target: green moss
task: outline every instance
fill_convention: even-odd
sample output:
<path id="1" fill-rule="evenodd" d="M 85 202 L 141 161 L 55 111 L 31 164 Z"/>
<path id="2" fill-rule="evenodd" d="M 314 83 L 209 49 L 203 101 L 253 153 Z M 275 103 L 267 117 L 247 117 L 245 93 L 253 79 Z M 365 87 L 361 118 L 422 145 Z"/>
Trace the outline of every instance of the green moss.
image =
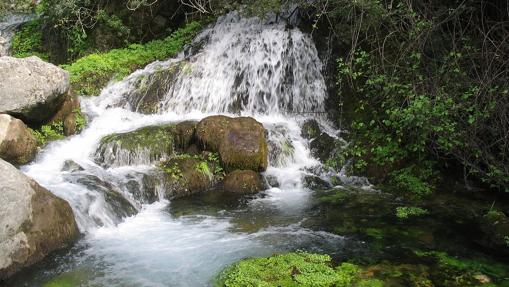
<path id="1" fill-rule="evenodd" d="M 41 20 L 36 19 L 26 23 L 21 28 L 14 36 L 12 40 L 11 52 L 14 57 L 22 58 L 32 56 L 37 56 L 42 59 L 47 61 L 49 58 L 43 47 L 43 37 L 42 33 L 43 29 Z"/>
<path id="2" fill-rule="evenodd" d="M 419 207 L 415 207 L 406 206 L 402 207 L 397 207 L 396 210 L 396 216 L 401 219 L 406 219 L 412 217 L 416 217 L 428 214 L 428 211 Z"/>
<path id="3" fill-rule="evenodd" d="M 64 131 L 63 122 L 61 121 L 58 121 L 42 126 L 39 129 L 35 130 L 31 129 L 32 134 L 33 134 L 36 139 L 38 146 L 43 146 L 52 141 L 64 139 L 65 138 Z"/>
<path id="4" fill-rule="evenodd" d="M 191 22 L 168 37 L 162 40 L 155 40 L 142 45 L 134 44 L 122 49 L 115 49 L 106 53 L 96 54 L 91 54 L 78 60 L 72 64 L 62 66 L 70 73 L 72 86 L 76 94 L 85 95 L 98 95 L 100 91 L 110 80 L 114 79 L 118 80 L 128 75 L 135 70 L 151 62 L 168 58 L 174 56 L 181 51 L 185 44 L 189 43 L 194 37 L 201 27 L 199 23 L 195 22 Z"/>
<path id="5" fill-rule="evenodd" d="M 296 252 L 294 253 L 280 254 L 262 258 L 254 258 L 243 260 L 228 268 L 220 274 L 215 285 L 228 287 L 233 286 L 237 287 L 246 286 L 334 286 L 338 287 L 347 286 L 355 286 L 354 283 L 362 283 L 362 286 L 382 286 L 374 280 L 362 280 L 359 278 L 360 268 L 354 264 L 343 263 L 334 269 L 330 256 L 303 252 Z"/>
<path id="6" fill-rule="evenodd" d="M 103 138 L 100 144 L 99 151 L 104 151 L 112 147 L 119 149 L 123 149 L 133 153 L 135 153 L 141 150 L 148 150 L 151 159 L 156 160 L 164 156 L 172 155 L 174 152 L 174 139 L 173 134 L 175 125 L 166 125 L 164 126 L 152 126 L 146 127 L 130 132 L 110 135 Z"/>
<path id="7" fill-rule="evenodd" d="M 87 121 L 85 117 L 82 113 L 80 108 L 76 108 L 78 109 L 73 110 L 74 115 L 75 113 L 76 119 L 76 131 L 79 132 L 80 132 L 85 128 Z"/>

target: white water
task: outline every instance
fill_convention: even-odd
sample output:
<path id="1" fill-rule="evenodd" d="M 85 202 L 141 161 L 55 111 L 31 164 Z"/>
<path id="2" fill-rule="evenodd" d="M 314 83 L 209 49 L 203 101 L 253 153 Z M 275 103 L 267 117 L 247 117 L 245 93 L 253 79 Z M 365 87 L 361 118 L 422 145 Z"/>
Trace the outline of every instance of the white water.
<path id="1" fill-rule="evenodd" d="M 197 37 L 197 41 L 205 41 L 205 45 L 199 53 L 186 60 L 188 67 L 180 73 L 175 85 L 165 93 L 159 114 L 145 115 L 131 111 L 136 109 L 126 102 L 138 79 L 154 73 L 182 59 L 157 62 L 106 88 L 99 97 L 82 99 L 83 110 L 89 118 L 89 124 L 81 134 L 49 145 L 39 156 L 34 164 L 24 167 L 24 171 L 44 186 L 71 204 L 81 231 L 86 235 L 79 245 L 83 249 L 64 261 L 72 261 L 63 268 L 55 268 L 53 274 L 83 268 L 91 268 L 88 286 L 206 286 L 218 271 L 236 260 L 250 256 L 268 255 L 273 252 L 321 246 L 318 251 L 340 248 L 343 238 L 326 233 L 314 231 L 302 227 L 309 204 L 310 191 L 303 187 L 302 180 L 306 169 L 320 164 L 310 154 L 308 143 L 300 135 L 300 125 L 305 118 L 292 114 L 299 111 L 316 112 L 322 111 L 325 97 L 325 86 L 320 71 L 321 65 L 311 38 L 296 29 L 287 29 L 284 23 L 266 25 L 258 19 L 241 19 L 237 14 L 230 14 Z M 151 205 L 144 205 L 133 197 L 120 183 L 126 180 L 130 172 L 145 172 L 150 166 L 132 166 L 103 169 L 94 162 L 92 156 L 102 137 L 114 133 L 129 131 L 146 126 L 193 119 L 198 120 L 208 115 L 230 112 L 254 116 L 269 131 L 269 140 L 284 151 L 270 162 L 266 175 L 276 177 L 280 185 L 252 199 L 242 209 L 226 210 L 207 215 L 197 213 L 180 217 L 171 216 L 172 204 L 163 200 Z M 69 180 L 70 173 L 61 171 L 66 160 L 73 160 L 85 169 L 81 174 L 92 175 L 110 184 L 140 210 L 138 214 L 122 221 L 100 191 L 91 189 Z M 238 229 L 240 222 L 258 227 L 252 230 Z M 239 97 L 243 98 L 240 106 L 235 104 Z"/>

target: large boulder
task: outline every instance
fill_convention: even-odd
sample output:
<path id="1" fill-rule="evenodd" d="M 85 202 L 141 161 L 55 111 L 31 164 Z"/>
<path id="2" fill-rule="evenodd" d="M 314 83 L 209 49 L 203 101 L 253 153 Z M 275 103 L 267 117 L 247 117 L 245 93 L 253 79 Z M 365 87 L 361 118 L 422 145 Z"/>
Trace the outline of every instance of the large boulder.
<path id="1" fill-rule="evenodd" d="M 67 202 L 57 197 L 39 185 L 32 179 L 26 176 L 9 163 L 0 159 L 0 201 L 2 205 L 0 212 L 0 280 L 9 277 L 21 269 L 37 262 L 54 250 L 64 247 L 71 243 L 80 235 L 71 208 Z"/>
<path id="2" fill-rule="evenodd" d="M 98 148 L 95 153 L 95 162 L 105 167 L 132 165 L 138 165 L 142 164 L 149 165 L 162 159 L 168 157 L 174 153 L 174 141 L 175 125 L 167 125 L 165 126 L 151 126 L 142 128 L 131 132 L 109 135 L 102 139 Z"/>
<path id="3" fill-rule="evenodd" d="M 163 174 L 164 186 L 166 190 L 165 197 L 169 199 L 177 198 L 201 192 L 204 192 L 212 188 L 216 182 L 216 168 L 213 163 L 206 160 L 199 156 L 180 155 L 172 158 L 162 163 L 160 167 Z"/>
<path id="4" fill-rule="evenodd" d="M 30 123 L 41 123 L 46 121 L 55 113 L 62 103 L 66 94 L 68 93 L 70 85 L 68 72 L 58 67 L 43 61 L 37 57 L 33 56 L 28 58 L 20 59 L 9 57 L 0 57 L 0 113 L 7 113 Z"/>
<path id="5" fill-rule="evenodd" d="M 196 126 L 196 135 L 199 142 L 207 149 L 219 153 L 222 164 L 226 171 L 242 170 L 265 171 L 268 164 L 268 149 L 267 145 L 266 132 L 262 124 L 250 117 L 244 117 L 232 118 L 224 116 L 212 116 L 204 119 Z"/>
<path id="6" fill-rule="evenodd" d="M 34 158 L 37 151 L 37 143 L 35 138 L 27 127 L 22 121 L 5 114 L 0 114 L 0 158 L 17 165 L 28 163 L 30 161 Z"/>
<path id="7" fill-rule="evenodd" d="M 237 170 L 230 173 L 225 177 L 224 182 L 224 190 L 228 192 L 244 194 L 255 194 L 263 190 L 264 186 L 261 176 L 257 173 L 251 170 Z"/>

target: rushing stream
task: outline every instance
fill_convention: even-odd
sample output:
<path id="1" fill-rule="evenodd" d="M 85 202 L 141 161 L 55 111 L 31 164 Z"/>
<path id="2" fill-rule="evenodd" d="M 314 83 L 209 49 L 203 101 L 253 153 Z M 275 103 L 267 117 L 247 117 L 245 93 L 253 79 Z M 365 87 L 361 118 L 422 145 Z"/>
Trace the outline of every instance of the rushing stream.
<path id="1" fill-rule="evenodd" d="M 13 278 L 7 286 L 43 286 L 52 280 L 57 283 L 48 286 L 209 286 L 218 272 L 235 261 L 252 256 L 264 256 L 279 252 L 302 250 L 329 254 L 339 260 L 365 254 L 368 260 L 376 260 L 371 254 L 400 260 L 408 255 L 401 247 L 443 247 L 447 245 L 474 255 L 464 237 L 452 232 L 450 222 L 424 221 L 414 222 L 409 226 L 393 221 L 394 209 L 399 199 L 382 197 L 388 208 L 380 203 L 380 196 L 366 203 L 364 199 L 348 202 L 342 212 L 323 213 L 312 190 L 305 187 L 304 177 L 313 171 L 324 180 L 329 180 L 318 162 L 311 154 L 308 141 L 301 137 L 301 127 L 308 113 L 319 120 L 322 129 L 334 136 L 338 132 L 319 116 L 324 108 L 326 89 L 317 52 L 311 37 L 281 20 L 264 22 L 255 18 L 246 19 L 233 12 L 199 34 L 192 45 L 176 59 L 153 63 L 118 82 L 110 84 L 98 97 L 82 99 L 82 108 L 90 122 L 81 134 L 47 145 L 33 164 L 23 167 L 23 171 L 54 193 L 70 203 L 83 236 L 72 248 L 58 252 Z M 215 191 L 170 201 L 164 200 L 161 193 L 159 202 L 148 204 L 134 195 L 132 185 L 139 191 L 147 188 L 142 176 L 154 167 L 142 156 L 123 159 L 123 163 L 106 168 L 97 163 L 94 155 L 101 139 L 110 134 L 131 131 L 142 127 L 199 119 L 217 114 L 254 116 L 268 131 L 270 162 L 264 176 L 277 181 L 278 185 L 255 196 L 235 196 Z M 111 203 L 105 193 L 106 189 L 115 190 L 139 211 L 136 215 L 126 218 L 122 216 L 122 207 Z M 367 245 L 365 239 L 338 235 L 362 228 L 373 238 L 377 239 L 376 244 Z M 382 224 L 392 235 L 380 242 Z M 357 204 L 369 206 L 360 212 Z M 354 180 L 360 186 L 366 182 Z M 368 193 L 377 194 L 364 186 Z"/>
<path id="2" fill-rule="evenodd" d="M 268 24 L 256 19 L 244 19 L 233 13 L 218 20 L 216 25 L 203 31 L 197 38 L 194 46 L 203 45 L 194 55 L 155 63 L 106 88 L 99 97 L 83 99 L 82 105 L 90 123 L 81 134 L 68 139 L 50 144 L 39 156 L 34 164 L 24 167 L 24 171 L 50 190 L 70 203 L 84 237 L 73 249 L 47 262 L 25 286 L 35 286 L 63 272 L 83 278 L 85 286 L 206 286 L 218 271 L 235 261 L 249 256 L 266 255 L 279 251 L 302 249 L 313 249 L 324 252 L 335 252 L 343 247 L 343 237 L 320 231 L 314 231 L 303 226 L 309 210 L 310 191 L 303 187 L 302 179 L 307 169 L 320 164 L 310 154 L 307 141 L 301 138 L 300 125 L 305 118 L 296 115 L 301 112 L 322 112 L 325 95 L 325 85 L 321 73 L 321 64 L 311 38 L 295 28 L 288 28 L 283 21 Z M 92 156 L 101 138 L 109 134 L 128 131 L 145 126 L 201 118 L 213 114 L 251 115 L 263 123 L 274 146 L 291 145 L 292 152 L 273 158 L 265 175 L 277 178 L 280 187 L 269 189 L 257 197 L 232 199 L 225 195 L 220 201 L 231 204 L 218 205 L 211 202 L 209 208 L 204 208 L 205 199 L 170 202 L 164 200 L 148 205 L 136 201 L 123 184 L 136 173 L 142 173 L 151 167 L 142 164 L 104 169 L 95 163 Z M 107 203 L 102 192 L 70 180 L 69 171 L 62 171 L 63 164 L 70 159 L 85 169 L 82 174 L 93 175 L 113 185 L 140 210 L 138 214 L 124 220 L 118 218 L 116 210 Z M 184 62 L 185 67 L 160 95 L 158 114 L 148 115 L 136 112 L 141 96 L 136 91 L 138 82 L 168 67 Z M 324 128 L 332 130 L 323 120 Z M 164 83 L 158 83 L 162 90 Z"/>

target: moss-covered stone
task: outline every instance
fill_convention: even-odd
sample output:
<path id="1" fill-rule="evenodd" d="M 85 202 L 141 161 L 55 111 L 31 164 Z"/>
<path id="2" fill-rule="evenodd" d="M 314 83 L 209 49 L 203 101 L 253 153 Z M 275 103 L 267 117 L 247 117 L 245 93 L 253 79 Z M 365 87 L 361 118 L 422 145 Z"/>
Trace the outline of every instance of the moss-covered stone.
<path id="1" fill-rule="evenodd" d="M 247 117 L 232 118 L 224 116 L 214 116 L 205 118 L 201 121 L 196 128 L 196 134 L 199 141 L 205 148 L 215 152 L 219 152 L 222 164 L 226 171 L 242 170 L 265 171 L 268 164 L 268 150 L 265 130 L 262 125 L 253 118 Z"/>
<path id="2" fill-rule="evenodd" d="M 505 253 L 505 254 L 509 254 L 509 218 L 502 212 L 493 210 L 489 212 L 479 220 L 480 227 L 484 235 L 481 241 L 485 246 L 490 248 L 494 250 L 498 250 Z"/>
<path id="3" fill-rule="evenodd" d="M 135 84 L 135 88 L 125 95 L 125 99 L 129 102 L 131 109 L 136 112 L 147 114 L 151 114 L 159 112 L 162 106 L 163 101 L 166 95 L 170 91 L 177 80 L 180 73 L 187 63 L 188 62 L 183 61 L 181 62 L 170 63 L 169 66 L 156 69 L 154 73 L 139 77 Z"/>
<path id="4" fill-rule="evenodd" d="M 334 150 L 335 146 L 334 138 L 333 138 L 329 135 L 326 133 L 321 133 L 321 134 L 310 142 L 310 146 L 312 155 L 320 160 L 320 161 L 325 163 L 331 156 Z"/>
<path id="5" fill-rule="evenodd" d="M 263 183 L 260 175 L 254 171 L 248 170 L 237 170 L 230 173 L 225 177 L 224 182 L 224 190 L 228 192 L 238 193 L 243 194 L 254 194 L 259 192 L 264 189 Z"/>
<path id="6" fill-rule="evenodd" d="M 301 129 L 301 136 L 306 139 L 313 139 L 317 137 L 321 134 L 321 130 L 319 125 L 317 121 L 313 119 L 312 119 L 305 121 Z"/>
<path id="7" fill-rule="evenodd" d="M 142 128 L 131 132 L 109 135 L 102 139 L 98 148 L 95 153 L 95 161 L 105 167 L 116 166 L 140 164 L 151 164 L 164 158 L 174 154 L 174 139 L 175 125 L 166 125 L 164 126 L 151 126 Z"/>
<path id="8" fill-rule="evenodd" d="M 208 190 L 213 187 L 215 182 L 214 165 L 199 156 L 192 156 L 184 154 L 186 155 L 175 156 L 160 164 L 160 170 L 162 171 L 163 181 L 166 191 L 165 197 L 169 199 L 181 197 Z"/>

